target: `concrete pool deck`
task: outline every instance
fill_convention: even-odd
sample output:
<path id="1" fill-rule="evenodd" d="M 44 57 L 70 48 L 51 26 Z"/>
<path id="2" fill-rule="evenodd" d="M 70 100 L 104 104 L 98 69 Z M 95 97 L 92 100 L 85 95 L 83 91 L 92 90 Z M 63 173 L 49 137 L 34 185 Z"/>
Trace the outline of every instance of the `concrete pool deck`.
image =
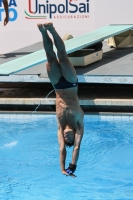
<path id="1" fill-rule="evenodd" d="M 39 109 L 36 110 L 41 111 L 55 111 L 55 92 L 51 93 L 47 99 L 46 97 L 49 92 L 53 90 L 51 84 L 47 84 L 25 83 L 24 84 L 20 83 L 17 84 L 17 88 L 13 84 L 8 85 L 4 83 L 0 83 L 0 110 L 19 110 L 34 111 L 39 104 Z M 120 111 L 124 111 L 133 112 L 133 86 L 129 85 L 119 85 L 115 86 L 115 87 L 109 84 L 103 85 L 100 84 L 96 85 L 81 84 L 80 83 L 78 92 L 79 100 L 81 106 L 84 110 L 85 111 Z"/>
<path id="2" fill-rule="evenodd" d="M 133 47 L 129 47 L 120 49 L 114 49 L 107 46 L 107 42 L 105 40 L 103 43 L 103 59 L 98 62 L 89 65 L 85 67 L 75 67 L 78 76 L 79 82 L 79 91 L 78 93 L 80 104 L 85 109 L 90 110 L 95 107 L 99 108 L 98 110 L 105 108 L 116 110 L 116 106 L 119 111 L 124 110 L 131 112 L 133 111 L 133 87 L 132 89 L 133 81 Z M 47 110 L 49 106 L 55 106 L 55 93 L 51 94 L 47 99 L 45 99 L 46 95 L 53 89 L 48 78 L 45 67 L 45 63 L 36 66 L 31 68 L 27 70 L 24 70 L 14 75 L 6 76 L 0 76 L 0 110 L 4 110 L 7 105 L 7 109 L 12 108 L 12 110 L 15 106 L 18 108 L 22 105 L 27 107 L 31 106 L 31 109 L 41 103 L 42 106 L 46 106 Z M 42 41 L 19 50 L 0 56 L 0 64 L 4 63 L 17 58 L 28 54 L 34 52 L 43 48 Z"/>

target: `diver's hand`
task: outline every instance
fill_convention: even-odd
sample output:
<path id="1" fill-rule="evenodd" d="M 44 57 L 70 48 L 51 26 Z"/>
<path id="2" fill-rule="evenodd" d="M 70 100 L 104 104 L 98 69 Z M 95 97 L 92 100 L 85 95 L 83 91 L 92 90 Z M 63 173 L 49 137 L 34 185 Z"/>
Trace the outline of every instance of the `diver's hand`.
<path id="1" fill-rule="evenodd" d="M 64 175 L 69 176 L 69 174 L 65 171 L 67 170 L 63 170 L 62 173 Z"/>
<path id="2" fill-rule="evenodd" d="M 64 171 L 63 169 L 62 174 L 63 174 L 67 176 L 70 176 L 74 178 L 77 177 L 76 175 L 72 173 L 68 174 L 65 169 Z"/>

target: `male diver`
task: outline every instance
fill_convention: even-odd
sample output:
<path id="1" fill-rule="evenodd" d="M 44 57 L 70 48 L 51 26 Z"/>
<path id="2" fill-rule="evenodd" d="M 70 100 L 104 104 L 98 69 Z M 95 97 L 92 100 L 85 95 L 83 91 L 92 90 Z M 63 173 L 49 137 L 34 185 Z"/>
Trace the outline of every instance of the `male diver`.
<path id="1" fill-rule="evenodd" d="M 77 162 L 79 157 L 80 146 L 84 131 L 84 124 L 83 122 L 84 114 L 79 104 L 79 101 L 77 95 L 78 86 L 78 82 L 75 70 L 68 58 L 66 52 L 64 43 L 54 28 L 52 23 L 46 23 L 44 24 L 38 24 L 39 29 L 42 34 L 44 48 L 46 52 L 47 60 L 48 61 L 46 65 L 48 75 L 51 82 L 55 90 L 56 96 L 56 112 L 58 123 L 58 140 L 60 148 L 60 162 L 61 170 L 63 174 L 68 176 L 77 177 L 73 174 L 75 171 L 77 166 Z M 69 147 L 73 146 L 72 159 L 67 170 L 65 167 L 66 153 L 66 146 Z M 48 34 L 48 30 L 52 34 L 57 51 L 58 60 L 55 53 L 53 50 L 53 43 L 51 39 Z"/>
<path id="2" fill-rule="evenodd" d="M 9 15 L 8 6 L 8 1 L 7 0 L 3 0 L 3 3 L 5 11 L 6 16 L 4 20 L 4 26 L 8 23 L 9 19 Z"/>

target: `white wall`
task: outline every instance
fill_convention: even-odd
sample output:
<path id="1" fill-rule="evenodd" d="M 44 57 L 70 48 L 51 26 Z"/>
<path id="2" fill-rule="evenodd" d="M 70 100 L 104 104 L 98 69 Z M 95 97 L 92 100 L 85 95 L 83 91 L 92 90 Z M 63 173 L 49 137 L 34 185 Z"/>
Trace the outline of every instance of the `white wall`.
<path id="1" fill-rule="evenodd" d="M 0 21 L 0 54 L 2 54 L 10 52 L 37 42 L 42 40 L 41 35 L 37 28 L 37 23 L 42 23 L 52 21 L 62 38 L 66 33 L 72 34 L 75 38 L 75 36 L 83 34 L 87 32 L 112 23 L 133 24 L 133 0 L 127 0 L 125 1 L 121 0 L 88 0 L 90 2 L 87 4 L 87 0 L 80 0 L 74 1 L 76 0 L 71 0 L 72 3 L 80 7 L 79 4 L 84 3 L 85 5 L 89 5 L 90 9 L 90 13 L 81 13 L 78 11 L 74 14 L 65 12 L 62 14 L 57 13 L 53 14 L 53 17 L 62 16 L 66 17 L 71 15 L 74 18 L 68 19 L 59 19 L 49 18 L 49 14 L 42 14 L 44 13 L 38 14 L 39 13 L 34 14 L 30 14 L 29 12 L 28 3 L 30 0 L 8 0 L 8 2 L 14 2 L 17 4 L 17 8 L 14 5 L 10 6 L 10 9 L 15 9 L 19 15 L 15 21 L 8 23 L 4 28 L 3 23 L 4 13 L 2 13 L 2 21 Z M 47 19 L 25 19 L 26 15 L 23 11 L 27 11 L 29 14 L 35 17 L 38 16 L 42 16 L 46 15 Z M 49 4 L 54 4 L 58 7 L 60 3 L 66 6 L 66 1 L 71 1 L 69 0 L 56 0 L 56 3 L 55 0 L 48 0 Z M 33 12 L 35 9 L 35 0 L 31 0 L 32 5 L 31 7 Z M 46 0 L 38 0 L 38 4 L 46 4 Z M 81 17 L 86 15 L 90 18 L 77 18 L 79 16 Z M 10 17 L 13 18 L 13 13 L 10 13 Z M 72 6 L 70 9 L 71 10 L 75 9 Z"/>
<path id="2" fill-rule="evenodd" d="M 133 24 L 133 0 L 99 0 L 95 0 L 95 28 L 97 28 L 111 24 Z"/>
<path id="3" fill-rule="evenodd" d="M 65 34 L 69 33 L 73 35 L 74 36 L 79 35 L 88 31 L 94 29 L 94 12 L 95 6 L 94 8 L 93 4 L 92 0 L 91 0 L 90 7 L 90 13 L 86 14 L 91 18 L 86 18 L 60 19 L 49 18 L 49 14 L 30 14 L 33 16 L 39 16 L 46 15 L 48 19 L 27 19 L 25 18 L 26 16 L 24 12 L 26 10 L 29 14 L 29 9 L 28 4 L 29 0 L 13 0 L 17 3 L 17 7 L 11 6 L 10 8 L 16 9 L 18 16 L 17 20 L 13 22 L 9 22 L 4 28 L 3 23 L 4 22 L 0 22 L 0 54 L 9 52 L 18 49 L 22 47 L 27 46 L 36 42 L 41 41 L 41 35 L 37 28 L 37 23 L 42 23 L 52 21 L 62 38 Z M 74 18 L 74 14 L 72 14 L 66 13 L 62 14 L 57 13 L 52 16 L 68 16 L 72 15 Z M 83 3 L 87 4 L 85 0 L 80 0 L 76 1 L 72 0 L 72 2 L 78 5 L 80 4 L 78 3 Z M 56 0 L 56 5 L 63 4 L 65 5 L 66 0 Z M 31 0 L 32 4 L 32 10 L 34 10 L 35 6 L 35 0 Z M 46 4 L 46 0 L 38 0 L 39 4 Z M 86 15 L 84 13 L 81 15 L 81 13 L 77 12 L 76 12 L 75 16 L 81 16 Z M 49 0 L 49 4 L 55 4 L 55 0 Z M 12 18 L 11 14 L 13 13 L 9 13 Z M 4 12 L 3 14 L 3 19 L 4 17 Z"/>

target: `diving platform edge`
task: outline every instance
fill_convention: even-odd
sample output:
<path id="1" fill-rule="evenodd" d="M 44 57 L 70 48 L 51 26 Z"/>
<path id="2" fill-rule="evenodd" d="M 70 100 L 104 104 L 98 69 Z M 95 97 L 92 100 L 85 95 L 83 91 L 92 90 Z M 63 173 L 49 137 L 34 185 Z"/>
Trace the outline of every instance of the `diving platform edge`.
<path id="1" fill-rule="evenodd" d="M 84 48 L 100 42 L 104 40 L 119 34 L 127 31 L 133 29 L 133 24 L 128 25 L 126 24 L 116 25 L 118 24 L 114 24 L 112 25 L 106 26 L 82 35 L 77 37 L 73 38 L 70 40 L 65 41 L 65 45 L 67 54 L 71 53 Z M 32 67 L 47 61 L 46 55 L 43 49 L 38 51 L 37 51 L 28 55 L 18 58 L 8 62 L 6 62 L 0 65 L 0 76 L 7 76 Z M 56 49 L 54 46 L 54 50 L 56 53 Z"/>

